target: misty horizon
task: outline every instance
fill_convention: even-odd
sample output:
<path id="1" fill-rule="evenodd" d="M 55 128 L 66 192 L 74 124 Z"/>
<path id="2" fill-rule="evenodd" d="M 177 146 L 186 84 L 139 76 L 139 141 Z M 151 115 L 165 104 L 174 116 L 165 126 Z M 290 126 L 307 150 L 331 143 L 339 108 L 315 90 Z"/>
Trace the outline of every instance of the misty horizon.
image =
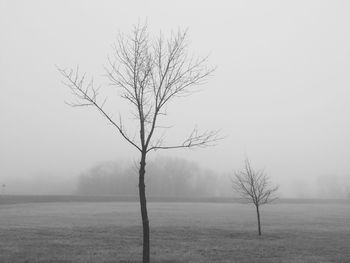
<path id="1" fill-rule="evenodd" d="M 53 171 L 46 171 L 23 178 L 9 178 L 2 182 L 7 186 L 2 188 L 2 194 L 35 195 L 100 195 L 137 196 L 137 171 L 135 167 L 135 162 L 124 160 L 102 162 L 91 166 L 77 174 L 73 175 L 58 175 Z M 194 181 L 197 187 L 203 186 L 201 194 L 192 193 L 186 195 L 190 198 L 196 197 L 233 198 L 237 197 L 232 188 L 231 183 L 231 179 L 233 176 L 233 170 L 219 173 L 183 158 L 167 156 L 164 156 L 149 160 L 148 169 L 149 175 L 147 181 L 149 196 L 170 197 L 179 197 L 186 198 L 185 194 L 178 194 L 172 195 L 171 192 L 165 192 L 170 183 L 167 179 L 166 169 L 163 175 L 165 181 L 163 182 L 164 192 L 160 193 L 153 189 L 156 183 L 153 178 L 161 171 L 154 170 L 155 165 L 159 167 L 166 165 L 170 166 L 173 174 L 179 171 L 175 164 L 178 163 L 182 168 L 178 175 L 183 186 L 194 186 Z M 349 183 L 349 177 L 345 175 L 333 175 L 318 176 L 314 181 L 302 184 L 297 180 L 286 185 L 280 185 L 279 198 L 318 199 L 349 199 L 350 192 Z M 94 180 L 90 187 L 86 189 L 82 188 L 82 182 L 85 177 L 86 180 L 89 176 Z M 118 181 L 121 175 L 126 179 L 117 187 L 113 185 Z M 105 185 L 109 190 L 103 190 L 99 184 Z M 161 174 L 156 177 L 162 178 Z"/>

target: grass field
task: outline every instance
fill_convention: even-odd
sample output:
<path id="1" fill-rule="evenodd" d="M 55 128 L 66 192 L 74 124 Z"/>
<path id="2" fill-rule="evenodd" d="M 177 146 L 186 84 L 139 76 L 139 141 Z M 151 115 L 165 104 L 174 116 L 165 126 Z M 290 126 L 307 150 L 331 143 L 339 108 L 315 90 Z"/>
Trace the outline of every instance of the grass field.
<path id="1" fill-rule="evenodd" d="M 151 262 L 264 262 L 268 263 L 281 262 L 350 262 L 350 205 L 345 203 L 339 204 L 273 204 L 262 208 L 263 236 L 258 238 L 254 210 L 250 205 L 222 203 L 149 203 L 149 212 L 151 228 Z M 32 203 L 4 204 L 0 205 L 0 262 L 82 262 L 140 262 L 141 254 L 141 237 L 140 214 L 138 202 L 52 202 L 50 203 Z"/>

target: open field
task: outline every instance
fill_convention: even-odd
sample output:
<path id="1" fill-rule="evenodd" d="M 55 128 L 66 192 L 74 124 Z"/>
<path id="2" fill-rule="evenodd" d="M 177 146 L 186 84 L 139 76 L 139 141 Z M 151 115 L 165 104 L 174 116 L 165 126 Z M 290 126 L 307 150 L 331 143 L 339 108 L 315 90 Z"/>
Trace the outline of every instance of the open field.
<path id="1" fill-rule="evenodd" d="M 149 212 L 151 227 L 151 258 L 153 262 L 290 262 L 298 263 L 305 262 L 350 262 L 350 207 L 349 203 L 307 204 L 274 204 L 262 208 L 263 237 L 257 237 L 254 209 L 250 205 L 223 203 L 188 203 L 154 202 L 149 204 Z M 0 204 L 0 262 L 109 262 L 140 262 L 141 254 L 141 233 L 139 206 L 137 202 L 58 202 L 41 203 Z"/>

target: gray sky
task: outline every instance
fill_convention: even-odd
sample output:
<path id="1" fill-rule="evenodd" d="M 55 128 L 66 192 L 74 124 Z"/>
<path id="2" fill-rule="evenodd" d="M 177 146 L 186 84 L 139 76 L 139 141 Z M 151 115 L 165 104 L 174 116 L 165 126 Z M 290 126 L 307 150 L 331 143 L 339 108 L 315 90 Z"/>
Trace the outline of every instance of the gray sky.
<path id="1" fill-rule="evenodd" d="M 350 3 L 346 1 L 166 1 L 36 1 L 1 0 L 0 5 L 0 81 L 1 85 L 0 122 L 0 181 L 6 182 L 18 178 L 29 179 L 36 176 L 54 181 L 60 178 L 72 178 L 80 172 L 98 162 L 116 159 L 137 159 L 138 155 L 94 109 L 73 109 L 63 103 L 72 98 L 68 89 L 60 83 L 60 77 L 54 65 L 74 67 L 78 64 L 103 85 L 107 82 L 102 76 L 107 55 L 112 53 L 111 46 L 118 32 L 128 32 L 138 20 L 148 18 L 149 28 L 154 32 L 168 32 L 172 29 L 189 28 L 190 48 L 198 55 L 210 54 L 210 64 L 218 66 L 217 70 L 200 92 L 190 97 L 178 100 L 170 106 L 166 124 L 175 124 L 174 130 L 167 132 L 170 142 L 180 141 L 196 125 L 201 129 L 219 129 L 228 137 L 216 147 L 191 151 L 169 151 L 162 154 L 185 157 L 218 172 L 227 172 L 241 167 L 247 155 L 255 167 L 264 168 L 281 187 L 286 196 L 291 196 L 322 176 L 337 176 L 349 181 L 350 173 L 349 157 L 350 153 L 350 73 Z M 118 99 L 107 106 L 117 112 L 127 112 L 127 105 Z"/>

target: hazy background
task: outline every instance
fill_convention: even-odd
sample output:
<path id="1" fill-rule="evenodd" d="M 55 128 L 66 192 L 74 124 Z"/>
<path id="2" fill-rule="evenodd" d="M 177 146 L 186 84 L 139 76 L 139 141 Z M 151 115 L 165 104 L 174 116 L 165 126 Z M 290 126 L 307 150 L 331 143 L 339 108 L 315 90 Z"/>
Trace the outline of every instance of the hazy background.
<path id="1" fill-rule="evenodd" d="M 325 197 L 346 198 L 350 191 L 350 88 L 350 3 L 346 1 L 187 1 L 183 0 L 173 1 L 32 1 L 0 0 L 0 184 L 6 183 L 6 193 L 58 194 L 74 192 L 82 175 L 97 165 L 110 161 L 122 160 L 131 164 L 137 162 L 138 155 L 94 109 L 73 109 L 63 103 L 72 98 L 68 89 L 62 85 L 55 64 L 64 67 L 74 67 L 78 64 L 102 84 L 107 83 L 103 76 L 107 57 L 112 51 L 111 46 L 118 32 L 129 32 L 132 24 L 147 17 L 150 30 L 156 33 L 179 28 L 189 28 L 190 48 L 198 55 L 211 54 L 210 63 L 219 67 L 200 93 L 177 101 L 170 106 L 166 124 L 175 124 L 174 129 L 168 132 L 169 142 L 178 142 L 190 132 L 195 124 L 201 129 L 220 129 L 227 138 L 216 147 L 191 151 L 173 151 L 152 153 L 151 159 L 181 157 L 204 170 L 208 169 L 221 178 L 227 178 L 229 173 L 242 166 L 244 158 L 248 156 L 255 168 L 263 168 L 281 188 L 281 197 Z M 107 106 L 117 112 L 128 113 L 127 105 L 117 99 Z"/>

